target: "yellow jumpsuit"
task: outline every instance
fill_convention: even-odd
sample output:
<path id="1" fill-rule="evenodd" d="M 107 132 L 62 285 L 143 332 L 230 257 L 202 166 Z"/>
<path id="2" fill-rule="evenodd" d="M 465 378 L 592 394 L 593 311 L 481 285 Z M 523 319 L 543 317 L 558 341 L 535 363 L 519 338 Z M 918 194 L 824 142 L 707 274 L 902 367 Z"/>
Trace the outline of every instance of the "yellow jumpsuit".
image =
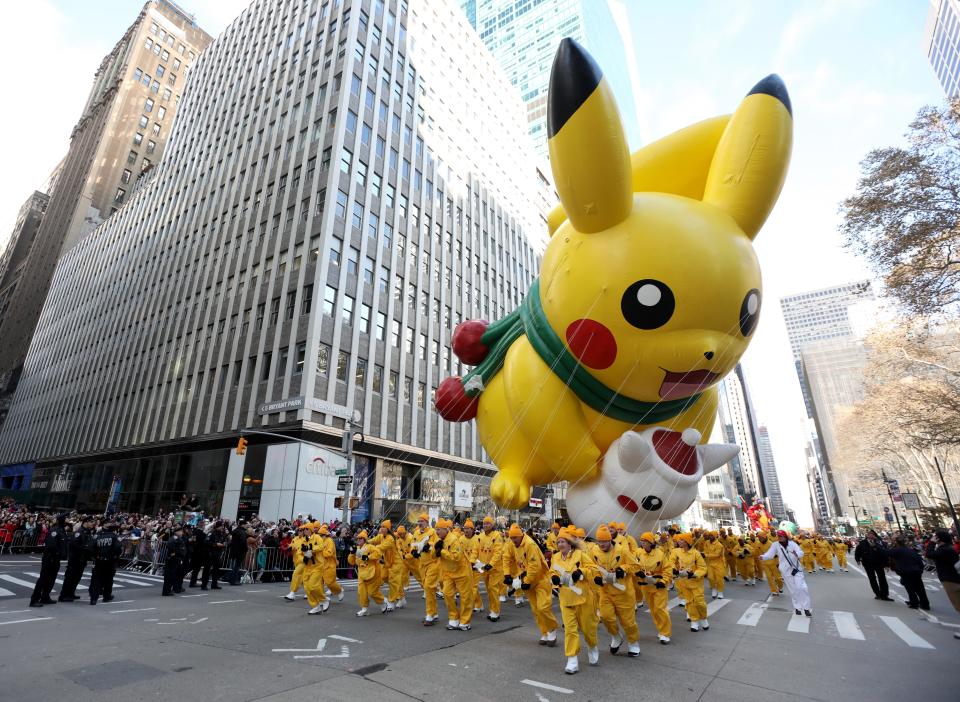
<path id="1" fill-rule="evenodd" d="M 707 618 L 707 612 L 703 589 L 703 579 L 707 572 L 708 567 L 701 553 L 693 548 L 686 550 L 681 549 L 675 552 L 675 561 L 677 568 L 681 573 L 676 580 L 676 586 L 679 596 L 686 601 L 686 611 L 692 624 Z M 684 571 L 689 571 L 693 573 L 692 577 L 685 576 Z M 726 565 L 721 559 L 721 564 Z"/>
<path id="2" fill-rule="evenodd" d="M 545 544 L 547 557 L 552 558 L 552 554 L 557 551 L 557 534 L 552 530 L 547 533 L 545 540 Z"/>
<path id="3" fill-rule="evenodd" d="M 718 539 L 725 546 L 725 557 L 728 575 L 731 579 L 736 580 L 738 571 L 738 564 L 736 555 L 739 543 L 738 538 L 732 535 L 725 536 Z"/>
<path id="4" fill-rule="evenodd" d="M 832 546 L 837 559 L 838 567 L 846 571 L 847 569 L 847 544 L 842 541 L 837 541 Z"/>
<path id="5" fill-rule="evenodd" d="M 442 541 L 442 548 L 438 553 L 441 582 L 449 620 L 458 622 L 462 625 L 470 625 L 473 611 L 473 581 L 469 557 L 469 544 L 466 538 L 450 531 Z M 460 595 L 459 611 L 456 602 L 456 594 Z"/>
<path id="6" fill-rule="evenodd" d="M 319 558 L 322 566 L 322 586 L 330 590 L 332 595 L 337 595 L 343 590 L 338 582 L 336 573 L 337 561 L 336 545 L 332 537 L 316 535 L 314 543 L 315 556 L 319 554 Z"/>
<path id="7" fill-rule="evenodd" d="M 807 573 L 814 573 L 815 557 L 813 550 L 813 543 L 812 539 L 805 538 L 797 539 L 797 542 L 804 554 L 801 560 L 801 564 Z"/>
<path id="8" fill-rule="evenodd" d="M 404 593 L 409 586 L 412 569 L 411 562 L 415 560 L 409 557 L 409 553 L 412 540 L 412 535 L 408 532 L 401 535 L 395 533 L 395 539 L 398 556 L 398 561 L 401 566 L 400 573 L 400 579 L 401 589 Z"/>
<path id="9" fill-rule="evenodd" d="M 365 544 L 357 549 L 357 553 L 348 555 L 348 563 L 357 567 L 358 575 L 358 597 L 361 608 L 366 609 L 371 599 L 378 605 L 383 605 L 384 597 L 380 591 L 382 583 L 382 575 L 380 563 L 382 554 L 376 546 Z"/>
<path id="10" fill-rule="evenodd" d="M 668 597 L 668 588 L 672 580 L 674 563 L 672 555 L 666 556 L 661 548 L 655 547 L 648 553 L 641 547 L 635 556 L 638 563 L 638 571 L 643 572 L 652 582 L 646 582 L 640 586 L 643 597 L 647 604 L 655 627 L 659 635 L 671 637 L 672 625 L 667 607 Z"/>
<path id="11" fill-rule="evenodd" d="M 577 548 L 569 550 L 566 556 L 558 552 L 552 556 L 551 567 L 554 576 L 559 571 L 572 574 L 579 570 L 579 580 L 571 586 L 559 586 L 559 600 L 564 629 L 564 644 L 565 654 L 568 658 L 578 656 L 581 633 L 589 649 L 597 648 L 597 619 L 592 607 L 591 600 L 585 587 L 585 581 L 592 581 L 598 572 L 590 556 L 582 549 Z M 574 591 L 573 586 L 580 590 L 580 594 Z"/>
<path id="12" fill-rule="evenodd" d="M 308 540 L 298 534 L 291 540 L 290 549 L 294 568 L 291 579 L 290 589 L 290 593 L 295 593 L 301 588 L 303 581 L 303 557 L 301 547 Z"/>
<path id="13" fill-rule="evenodd" d="M 323 581 L 323 559 L 316 544 L 312 544 L 312 558 L 308 560 L 303 558 L 302 565 L 302 584 L 306 593 L 308 602 L 311 608 L 315 607 L 319 604 L 327 599 L 324 592 Z"/>
<path id="14" fill-rule="evenodd" d="M 762 580 L 764 576 L 764 571 L 761 564 L 762 564 L 760 557 L 764 552 L 758 547 L 756 539 L 752 533 L 750 538 L 747 541 L 748 547 L 753 555 L 755 578 Z"/>
<path id="15" fill-rule="evenodd" d="M 746 542 L 740 542 L 739 539 L 733 553 L 736 559 L 736 569 L 739 577 L 747 581 L 752 580 L 755 576 L 754 554 Z"/>
<path id="16" fill-rule="evenodd" d="M 706 572 L 711 588 L 719 593 L 723 593 L 724 589 L 724 578 L 726 571 L 726 548 L 718 539 L 704 541 L 702 552 L 706 565 Z"/>
<path id="17" fill-rule="evenodd" d="M 437 597 L 436 593 L 439 582 L 439 564 L 434 549 L 434 544 L 437 538 L 433 528 L 429 527 L 423 530 L 418 526 L 414 532 L 411 548 L 412 550 L 426 538 L 426 542 L 422 552 L 411 551 L 412 557 L 419 565 L 418 570 L 425 597 L 425 611 L 427 619 L 435 619 L 438 615 Z"/>
<path id="18" fill-rule="evenodd" d="M 503 550 L 503 561 L 504 577 L 519 578 L 522 584 L 527 586 L 523 591 L 530 601 L 531 611 L 539 629 L 544 636 L 557 629 L 557 621 L 552 611 L 552 584 L 547 571 L 547 564 L 542 553 L 537 545 L 528 535 L 524 535 L 519 548 L 509 539 L 505 540 Z"/>
<path id="19" fill-rule="evenodd" d="M 832 571 L 833 567 L 833 550 L 828 542 L 823 539 L 816 539 L 814 546 L 814 554 L 818 565 L 823 569 Z"/>
<path id="20" fill-rule="evenodd" d="M 636 580 L 633 576 L 638 568 L 637 561 L 623 543 L 614 545 L 605 553 L 597 544 L 590 554 L 598 567 L 594 583 L 599 586 L 599 607 L 600 619 L 607 631 L 614 637 L 618 637 L 621 626 L 628 642 L 637 642 L 639 638 L 635 609 L 636 601 L 634 589 L 628 586 L 629 581 Z M 609 573 L 616 574 L 617 567 L 624 571 L 624 577 L 616 579 L 617 584 L 624 586 L 624 591 L 617 588 L 613 583 L 603 582 L 601 568 Z M 597 578 L 601 578 L 601 583 L 596 583 Z"/>
<path id="21" fill-rule="evenodd" d="M 779 569 L 779 559 L 776 555 L 772 560 L 761 560 L 761 567 L 770 589 L 771 593 L 779 593 L 783 588 L 783 583 L 782 576 Z M 772 544 L 770 540 L 758 539 L 756 543 L 757 552 L 763 554 L 767 552 Z"/>
<path id="22" fill-rule="evenodd" d="M 403 594 L 401 569 L 396 566 L 402 565 L 393 535 L 389 533 L 380 533 L 370 539 L 368 543 L 378 547 L 381 551 L 383 563 L 383 575 L 388 585 L 387 601 L 393 604 L 400 600 Z"/>
<path id="23" fill-rule="evenodd" d="M 497 530 L 491 530 L 488 534 L 481 531 L 476 535 L 477 549 L 477 559 L 485 565 L 489 565 L 492 567 L 478 574 L 477 589 L 475 601 L 475 606 L 482 609 L 483 605 L 479 590 L 479 583 L 484 582 L 486 589 L 490 615 L 499 616 L 502 607 L 499 598 L 504 586 L 503 581 L 504 574 L 502 564 L 503 537 Z"/>

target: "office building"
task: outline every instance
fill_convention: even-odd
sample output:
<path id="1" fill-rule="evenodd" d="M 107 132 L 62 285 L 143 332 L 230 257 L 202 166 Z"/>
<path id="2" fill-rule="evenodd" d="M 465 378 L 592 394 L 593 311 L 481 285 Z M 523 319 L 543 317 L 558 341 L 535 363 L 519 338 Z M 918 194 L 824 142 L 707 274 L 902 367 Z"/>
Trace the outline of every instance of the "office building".
<path id="1" fill-rule="evenodd" d="M 0 378 L 7 377 L 8 393 L 15 390 L 59 257 L 121 206 L 137 184 L 157 163 L 163 153 L 188 71 L 210 39 L 183 10 L 167 0 L 150 0 L 110 53 L 101 61 L 85 106 L 71 136 L 70 147 L 51 188 L 45 214 L 19 270 L 19 283 L 8 298 L 6 312 L 0 316 Z"/>
<path id="2" fill-rule="evenodd" d="M 463 12 L 518 91 L 525 104 L 530 136 L 537 154 L 546 159 L 548 155 L 546 121 L 549 77 L 558 44 L 565 37 L 573 38 L 588 49 L 602 68 L 616 95 L 628 141 L 634 149 L 639 146 L 635 91 L 628 73 L 629 62 L 636 58 L 624 48 L 632 43 L 626 11 L 620 0 L 459 0 Z"/>
<path id="3" fill-rule="evenodd" d="M 924 32 L 923 45 L 924 51 L 947 97 L 953 98 L 960 95 L 960 0 L 930 0 Z"/>
<path id="4" fill-rule="evenodd" d="M 781 298 L 780 303 L 808 418 L 815 421 L 815 413 L 809 383 L 805 376 L 801 352 L 805 344 L 832 339 L 850 339 L 856 337 L 859 313 L 853 311 L 875 304 L 876 297 L 869 279 L 807 292 Z M 819 466 L 818 470 L 827 502 L 829 515 L 838 516 L 842 513 L 842 507 L 834 484 L 828 455 L 823 442 L 818 433 L 814 430 L 811 435 L 813 454 Z"/>
<path id="5" fill-rule="evenodd" d="M 759 454 L 758 456 L 762 471 L 767 499 L 767 507 L 774 516 L 779 519 L 785 518 L 786 512 L 781 492 L 768 430 L 766 426 L 757 426 L 756 437 Z"/>
<path id="6" fill-rule="evenodd" d="M 740 454 L 729 463 L 732 480 L 737 492 L 750 506 L 755 498 L 764 499 L 767 495 L 764 482 L 764 476 L 760 462 L 756 432 L 756 422 L 742 366 L 738 363 L 734 371 L 723 379 L 719 385 L 719 403 L 718 422 L 722 430 L 724 439 L 728 443 L 734 443 L 740 446 Z"/>
<path id="7" fill-rule="evenodd" d="M 197 58 L 163 159 L 150 179 L 115 214 L 63 255 L 7 423 L 0 434 L 0 463 L 33 463 L 32 490 L 50 504 L 99 504 L 116 475 L 122 484 L 118 508 L 151 511 L 174 504 L 183 492 L 196 492 L 208 514 L 259 514 L 267 520 L 309 511 L 319 519 L 336 518 L 337 474 L 352 469 L 332 451 L 285 438 L 294 437 L 337 448 L 347 427 L 355 435 L 351 492 L 359 501 L 353 517 L 405 516 L 408 511 L 480 513 L 489 509 L 489 465 L 473 425 L 443 422 L 432 407 L 432 393 L 442 379 L 466 372 L 449 351 L 450 330 L 463 318 L 499 318 L 520 303 L 540 264 L 527 238 L 542 227 L 532 149 L 525 148 L 523 105 L 456 5 L 445 2 L 408 3 L 404 0 L 256 0 Z M 242 456 L 233 450 L 245 429 L 269 433 L 247 435 L 250 444 Z"/>

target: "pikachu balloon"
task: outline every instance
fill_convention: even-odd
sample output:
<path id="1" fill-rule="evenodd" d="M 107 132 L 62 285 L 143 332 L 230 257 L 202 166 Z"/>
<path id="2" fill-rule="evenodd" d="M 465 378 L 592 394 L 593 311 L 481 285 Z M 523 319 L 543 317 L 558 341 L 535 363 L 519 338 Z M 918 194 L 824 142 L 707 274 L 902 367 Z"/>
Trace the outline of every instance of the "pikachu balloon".
<path id="1" fill-rule="evenodd" d="M 527 506 L 532 486 L 570 480 L 571 490 L 601 482 L 606 451 L 624 434 L 654 427 L 709 438 L 717 409 L 717 383 L 735 367 L 755 331 L 761 307 L 761 275 L 752 242 L 776 202 L 785 179 L 792 143 L 792 108 L 783 82 L 774 74 L 757 83 L 733 113 L 694 124 L 630 154 L 611 88 L 594 60 L 575 40 L 563 39 L 555 56 L 550 83 L 548 115 L 549 152 L 561 204 L 549 215 L 550 238 L 539 275 L 519 309 L 494 323 L 476 320 L 460 324 L 451 339 L 455 354 L 474 369 L 463 378 L 448 378 L 439 387 L 434 401 L 441 416 L 451 421 L 477 420 L 481 443 L 499 469 L 491 485 L 491 496 L 500 506 L 512 509 Z"/>

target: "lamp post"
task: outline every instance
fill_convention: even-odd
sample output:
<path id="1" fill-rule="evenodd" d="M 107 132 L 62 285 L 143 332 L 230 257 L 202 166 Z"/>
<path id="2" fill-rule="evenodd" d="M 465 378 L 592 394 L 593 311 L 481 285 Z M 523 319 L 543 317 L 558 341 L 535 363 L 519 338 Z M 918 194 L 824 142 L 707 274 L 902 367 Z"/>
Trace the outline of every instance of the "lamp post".
<path id="1" fill-rule="evenodd" d="M 904 529 L 899 520 L 899 516 L 889 483 L 885 473 L 885 469 L 882 469 L 882 477 L 890 499 L 898 529 L 902 532 Z"/>
<path id="2" fill-rule="evenodd" d="M 851 506 L 853 510 L 854 522 L 854 527 L 855 533 L 859 538 L 859 522 L 858 509 L 854 502 L 853 497 L 852 490 L 848 489 L 848 495 L 851 500 L 850 506 Z"/>
<path id="3" fill-rule="evenodd" d="M 960 537 L 960 521 L 954 508 L 943 474 L 938 458 L 934 455 L 934 461 L 939 475 L 946 499 L 953 521 L 956 534 Z"/>

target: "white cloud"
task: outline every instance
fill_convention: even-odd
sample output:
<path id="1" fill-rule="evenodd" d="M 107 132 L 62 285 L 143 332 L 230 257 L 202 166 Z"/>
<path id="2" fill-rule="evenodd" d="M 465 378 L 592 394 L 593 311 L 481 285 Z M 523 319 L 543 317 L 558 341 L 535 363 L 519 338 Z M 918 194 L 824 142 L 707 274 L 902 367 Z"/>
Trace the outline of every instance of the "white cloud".
<path id="1" fill-rule="evenodd" d="M 55 166 L 67 152 L 70 134 L 80 115 L 100 61 L 111 47 L 96 41 L 90 41 L 70 30 L 65 17 L 47 0 L 31 0 L 27 2 L 4 3 L 4 26 L 20 28 L 16 31 L 8 31 L 0 45 L 0 65 L 5 66 L 4 87 L 10 99 L 0 118 L 0 151 L 4 158 L 4 168 L 0 170 L 0 248 L 4 245 L 11 232 L 19 208 L 34 190 L 41 188 Z"/>

